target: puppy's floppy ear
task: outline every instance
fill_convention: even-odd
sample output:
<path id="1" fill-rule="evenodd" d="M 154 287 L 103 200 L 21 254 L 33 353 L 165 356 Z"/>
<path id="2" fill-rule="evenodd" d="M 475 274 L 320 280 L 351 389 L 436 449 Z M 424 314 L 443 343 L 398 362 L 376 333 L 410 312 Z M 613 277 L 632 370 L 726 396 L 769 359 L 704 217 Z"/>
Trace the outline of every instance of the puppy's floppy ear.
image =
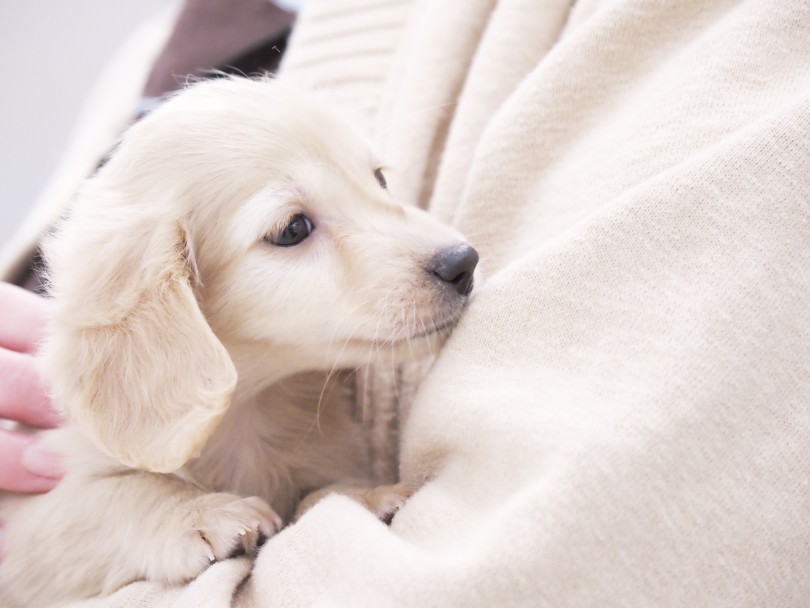
<path id="1" fill-rule="evenodd" d="M 51 289 L 56 301 L 51 334 L 42 351 L 44 370 L 56 398 L 71 421 L 83 428 L 105 452 L 130 466 L 157 472 L 174 471 L 198 454 L 228 406 L 236 381 L 236 370 L 226 350 L 214 334 L 199 307 L 190 283 L 192 272 L 185 255 L 187 237 L 171 204 L 143 204 L 126 200 L 103 186 L 91 182 L 62 229 L 45 245 L 46 258 L 51 268 Z"/>

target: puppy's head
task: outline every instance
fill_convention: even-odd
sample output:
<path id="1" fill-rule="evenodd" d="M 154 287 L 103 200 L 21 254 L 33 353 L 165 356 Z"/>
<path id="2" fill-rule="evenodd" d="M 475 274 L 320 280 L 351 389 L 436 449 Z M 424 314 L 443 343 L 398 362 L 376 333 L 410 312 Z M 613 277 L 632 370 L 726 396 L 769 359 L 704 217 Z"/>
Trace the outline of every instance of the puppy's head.
<path id="1" fill-rule="evenodd" d="M 46 246 L 56 310 L 52 336 L 43 353 L 47 376 L 68 416 L 87 431 L 101 447 L 128 465 L 155 471 L 173 471 L 195 456 L 227 408 L 236 380 L 233 354 L 267 382 L 295 371 L 363 364 L 381 353 L 390 361 L 423 354 L 439 343 L 454 324 L 471 289 L 477 254 L 459 235 L 420 210 L 399 204 L 388 190 L 383 169 L 364 140 L 325 105 L 278 82 L 225 79 L 196 85 L 176 96 L 131 129 L 108 164 L 84 187 L 66 223 Z"/>

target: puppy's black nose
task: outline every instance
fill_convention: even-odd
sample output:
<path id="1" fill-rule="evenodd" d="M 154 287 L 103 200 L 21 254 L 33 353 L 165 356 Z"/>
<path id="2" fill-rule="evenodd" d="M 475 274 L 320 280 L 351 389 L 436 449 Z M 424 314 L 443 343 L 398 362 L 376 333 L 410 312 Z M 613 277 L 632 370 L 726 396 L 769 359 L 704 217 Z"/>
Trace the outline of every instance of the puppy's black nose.
<path id="1" fill-rule="evenodd" d="M 468 295 L 472 289 L 473 281 L 473 272 L 479 260 L 479 255 L 473 247 L 464 243 L 440 251 L 431 259 L 430 272 L 448 286 L 452 288 L 460 295 Z"/>

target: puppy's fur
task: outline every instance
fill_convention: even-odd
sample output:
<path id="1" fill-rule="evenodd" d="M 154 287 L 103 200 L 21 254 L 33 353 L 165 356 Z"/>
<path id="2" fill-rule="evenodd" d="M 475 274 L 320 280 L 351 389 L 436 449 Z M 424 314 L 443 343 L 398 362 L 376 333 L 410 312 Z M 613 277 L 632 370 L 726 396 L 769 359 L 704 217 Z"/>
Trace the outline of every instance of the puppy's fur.
<path id="1" fill-rule="evenodd" d="M 172 583 L 186 582 L 217 560 L 239 551 L 251 552 L 290 518 L 303 495 L 331 484 L 368 485 L 369 468 L 357 425 L 346 411 L 321 398 L 333 389 L 290 377 L 301 372 L 358 366 L 379 358 L 392 363 L 435 350 L 459 315 L 467 296 L 436 273 L 436 258 L 446 251 L 465 247 L 462 237 L 416 208 L 399 205 L 383 187 L 376 160 L 364 140 L 325 105 L 279 82 L 224 79 L 191 86 L 130 129 L 110 161 L 85 185 L 63 227 L 46 245 L 55 306 L 51 335 L 42 352 L 43 371 L 70 423 L 49 438 L 66 456 L 67 474 L 55 491 L 33 498 L 6 497 L 2 507 L 7 526 L 7 555 L 0 569 L 5 600 L 31 606 L 107 593 L 131 581 L 146 578 Z M 395 488 L 359 496 L 383 517 L 407 491 Z M 294 246 L 277 245 L 289 223 L 303 214 L 312 222 L 312 234 Z"/>

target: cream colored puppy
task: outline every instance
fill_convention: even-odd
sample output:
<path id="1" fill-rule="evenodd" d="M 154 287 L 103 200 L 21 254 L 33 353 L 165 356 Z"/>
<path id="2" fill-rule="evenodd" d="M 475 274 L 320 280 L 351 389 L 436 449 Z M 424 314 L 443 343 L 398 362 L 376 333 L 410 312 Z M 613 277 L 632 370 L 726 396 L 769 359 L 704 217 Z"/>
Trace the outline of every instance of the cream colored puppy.
<path id="1" fill-rule="evenodd" d="M 146 578 L 173 584 L 190 580 L 215 561 L 239 552 L 251 552 L 289 520 L 302 496 L 334 483 L 368 486 L 369 468 L 357 425 L 344 409 L 321 402 L 322 384 L 285 380 L 300 372 L 358 366 L 378 358 L 396 362 L 434 350 L 454 325 L 468 296 L 478 255 L 459 235 L 420 210 L 398 204 L 389 193 L 377 161 L 363 139 L 319 101 L 277 82 L 224 79 L 198 84 L 176 96 L 128 131 L 110 161 L 85 185 L 62 228 L 45 246 L 56 307 L 51 334 L 42 354 L 45 375 L 71 424 L 50 438 L 67 457 L 67 476 L 53 492 L 35 498 L 5 498 L 1 515 L 7 522 L 7 555 L 0 569 L 0 587 L 9 602 L 31 606 L 107 593 L 131 581 Z M 358 495 L 384 518 L 407 491 L 394 487 Z"/>

